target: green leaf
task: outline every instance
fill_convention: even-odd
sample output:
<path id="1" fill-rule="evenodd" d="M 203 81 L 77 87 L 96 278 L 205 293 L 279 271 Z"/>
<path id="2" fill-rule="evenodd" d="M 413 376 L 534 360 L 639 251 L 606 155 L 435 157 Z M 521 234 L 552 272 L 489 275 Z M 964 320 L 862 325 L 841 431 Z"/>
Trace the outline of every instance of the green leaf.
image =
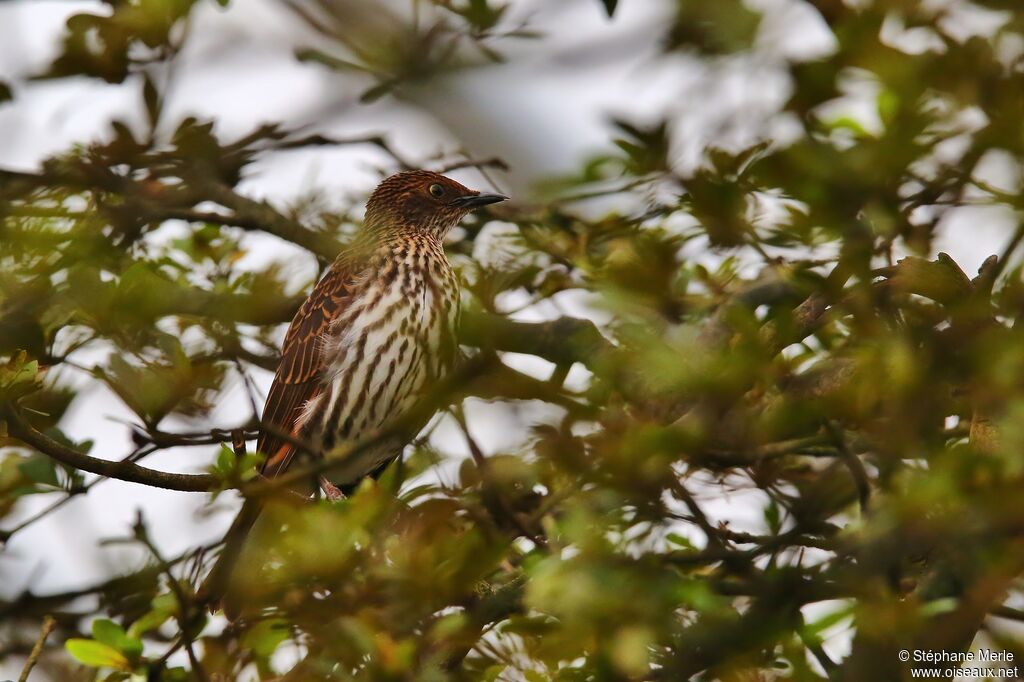
<path id="1" fill-rule="evenodd" d="M 127 682 L 132 679 L 132 674 L 127 672 L 113 672 L 103 678 L 103 682 Z"/>
<path id="2" fill-rule="evenodd" d="M 771 500 L 764 510 L 764 517 L 767 525 L 772 534 L 778 534 L 781 529 L 781 510 L 775 500 Z"/>
<path id="3" fill-rule="evenodd" d="M 166 668 L 161 674 L 160 677 L 161 682 L 192 682 L 195 678 L 194 674 L 190 671 L 182 667 Z"/>
<path id="4" fill-rule="evenodd" d="M 214 472 L 226 478 L 227 478 L 234 468 L 234 461 L 235 457 L 233 451 L 225 445 L 222 444 L 218 452 L 214 468 Z"/>
<path id="5" fill-rule="evenodd" d="M 168 592 L 155 596 L 151 603 L 151 609 L 130 625 L 128 632 L 129 637 L 138 638 L 143 634 L 159 627 L 176 613 L 178 609 L 178 603 L 176 598 L 172 593 Z"/>
<path id="6" fill-rule="evenodd" d="M 10 400 L 17 398 L 32 392 L 37 388 L 37 380 L 39 372 L 38 362 L 34 360 L 26 362 L 28 356 L 23 352 L 19 352 L 5 365 L 0 367 L 0 398 Z"/>
<path id="7" fill-rule="evenodd" d="M 280 644 L 288 639 L 290 635 L 288 623 L 282 619 L 268 619 L 258 623 L 248 630 L 243 638 L 243 646 L 251 649 L 258 656 L 262 658 L 269 658 Z"/>
<path id="8" fill-rule="evenodd" d="M 262 456 L 256 453 L 248 453 L 240 458 L 230 447 L 222 444 L 213 465 L 210 469 L 211 473 L 229 483 L 235 483 L 241 481 L 250 480 L 258 475 L 258 469 L 263 460 Z"/>
<path id="9" fill-rule="evenodd" d="M 444 8 L 460 16 L 470 24 L 474 31 L 481 32 L 493 29 L 499 22 L 508 9 L 508 5 L 499 5 L 493 6 L 486 0 L 470 0 L 465 4 L 460 6 L 445 4 Z M 477 46 L 491 58 L 501 57 L 484 45 Z"/>
<path id="10" fill-rule="evenodd" d="M 435 623 L 432 629 L 432 634 L 439 639 L 445 639 L 454 637 L 465 629 L 469 623 L 465 613 L 459 612 L 455 612 L 444 616 Z"/>
<path id="11" fill-rule="evenodd" d="M 947 597 L 931 601 L 921 606 L 919 610 L 920 616 L 924 618 L 932 618 L 936 616 L 952 612 L 956 610 L 959 604 L 958 600 L 951 597 Z"/>
<path id="12" fill-rule="evenodd" d="M 398 83 L 395 79 L 389 79 L 364 91 L 360 96 L 360 102 L 366 104 L 374 102 L 390 93 Z"/>
<path id="13" fill-rule="evenodd" d="M 18 469 L 21 474 L 33 482 L 54 487 L 59 487 L 59 483 L 54 462 L 45 456 L 35 456 L 26 459 L 18 464 Z"/>
<path id="14" fill-rule="evenodd" d="M 823 122 L 824 126 L 830 130 L 845 130 L 859 138 L 868 138 L 873 136 L 871 132 L 859 121 L 855 118 L 850 116 L 840 116 Z"/>
<path id="15" fill-rule="evenodd" d="M 898 262 L 896 270 L 890 279 L 890 287 L 903 293 L 920 295 L 943 304 L 949 304 L 964 300 L 971 294 L 971 280 L 947 254 L 940 253 L 936 261 L 910 256 Z"/>
<path id="16" fill-rule="evenodd" d="M 488 667 L 483 674 L 482 680 L 485 682 L 496 682 L 502 674 L 507 670 L 507 666 L 502 664 L 497 664 Z"/>
<path id="17" fill-rule="evenodd" d="M 612 17 L 617 7 L 618 0 L 600 0 L 606 11 L 608 16 Z"/>
<path id="18" fill-rule="evenodd" d="M 900 108 L 900 96 L 893 90 L 887 88 L 882 90 L 878 93 L 877 100 L 877 108 L 880 117 L 885 124 L 888 124 L 894 120 Z"/>
<path id="19" fill-rule="evenodd" d="M 313 48 L 302 48 L 295 51 L 295 55 L 296 59 L 302 62 L 313 62 L 326 66 L 335 70 L 348 71 L 369 72 L 368 69 L 356 63 L 333 56 Z"/>
<path id="20" fill-rule="evenodd" d="M 129 670 L 129 664 L 127 658 L 113 647 L 103 643 L 88 639 L 72 638 L 65 643 L 65 648 L 70 655 L 82 664 L 92 667 L 106 667 L 124 670 Z"/>
<path id="21" fill-rule="evenodd" d="M 847 604 L 831 612 L 824 615 L 817 620 L 804 626 L 801 635 L 810 641 L 817 643 L 822 642 L 822 634 L 830 628 L 844 621 L 853 617 L 854 612 L 854 608 L 852 604 Z"/>
<path id="22" fill-rule="evenodd" d="M 509 618 L 505 623 L 500 626 L 500 631 L 503 633 L 514 634 L 526 637 L 535 637 L 540 638 L 551 634 L 556 628 L 552 618 L 545 616 L 539 615 L 537 616 L 514 616 Z"/>
<path id="23" fill-rule="evenodd" d="M 676 546 L 683 547 L 687 549 L 696 549 L 692 542 L 687 538 L 677 533 L 669 533 L 666 537 L 666 541 Z"/>
<path id="24" fill-rule="evenodd" d="M 732 53 L 748 49 L 756 37 L 762 12 L 751 9 L 743 0 L 717 0 L 711 3 L 704 0 L 675 0 L 677 11 L 674 24 L 668 33 L 667 44 L 671 49 L 694 48 L 704 54 L 715 55 Z"/>
<path id="25" fill-rule="evenodd" d="M 129 636 L 121 626 L 109 619 L 98 619 L 92 623 L 92 633 L 95 640 L 110 646 L 129 657 L 136 657 L 142 654 L 143 646 L 141 641 Z"/>

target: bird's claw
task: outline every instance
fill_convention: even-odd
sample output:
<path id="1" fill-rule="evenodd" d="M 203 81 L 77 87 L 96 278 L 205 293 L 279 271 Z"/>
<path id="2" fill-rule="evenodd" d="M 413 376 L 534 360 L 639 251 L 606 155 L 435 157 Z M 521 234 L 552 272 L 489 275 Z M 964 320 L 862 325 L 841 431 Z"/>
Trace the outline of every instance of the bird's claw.
<path id="1" fill-rule="evenodd" d="M 327 499 L 333 503 L 345 498 L 344 493 L 336 486 L 323 476 L 319 476 L 319 480 L 320 486 Z"/>

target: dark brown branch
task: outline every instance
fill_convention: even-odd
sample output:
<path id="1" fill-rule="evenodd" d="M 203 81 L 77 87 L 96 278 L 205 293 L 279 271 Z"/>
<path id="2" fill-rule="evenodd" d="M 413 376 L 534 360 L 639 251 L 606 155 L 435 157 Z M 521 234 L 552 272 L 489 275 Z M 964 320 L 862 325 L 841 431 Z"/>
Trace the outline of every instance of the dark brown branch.
<path id="1" fill-rule="evenodd" d="M 249 229 L 257 229 L 268 233 L 307 249 L 326 261 L 332 261 L 342 249 L 342 244 L 330 234 L 311 230 L 282 214 L 265 201 L 258 201 L 245 197 L 226 185 L 214 185 L 209 189 L 210 199 L 233 211 L 230 224 Z"/>
<path id="2" fill-rule="evenodd" d="M 204 185 L 204 195 L 187 197 L 188 205 L 172 205 L 165 201 L 154 201 L 139 183 L 118 177 L 116 186 L 110 187 L 72 175 L 49 172 L 31 174 L 0 169 L 0 181 L 8 180 L 16 192 L 30 187 L 64 187 L 77 191 L 87 191 L 99 188 L 133 197 L 144 212 L 144 219 L 151 222 L 176 219 L 192 222 L 206 222 L 268 233 L 307 249 L 326 261 L 332 261 L 341 250 L 342 244 L 330 234 L 310 229 L 285 215 L 266 202 L 251 199 L 240 194 L 228 185 L 212 182 Z M 32 207 L 14 207 L 19 213 L 44 217 L 69 218 L 84 217 L 81 213 L 51 209 L 36 209 Z M 205 200 L 210 200 L 230 210 L 228 214 L 196 210 L 190 203 L 198 203 Z"/>
<path id="3" fill-rule="evenodd" d="M 822 324 L 826 318 L 825 314 L 828 308 L 827 298 L 822 293 L 813 293 L 793 310 L 792 327 L 783 331 L 775 324 L 768 324 L 761 331 L 761 339 L 774 355 L 779 353 L 788 345 L 800 342 L 815 332 Z"/>
<path id="4" fill-rule="evenodd" d="M 806 437 L 768 443 L 745 450 L 736 451 L 726 450 L 713 450 L 705 454 L 709 461 L 718 464 L 726 466 L 747 466 L 791 455 L 807 455 L 806 448 L 822 445 L 831 442 L 828 438 L 818 435 L 814 435 Z M 830 452 L 826 454 L 817 454 L 814 456 L 835 456 L 839 453 Z"/>
<path id="5" fill-rule="evenodd" d="M 614 351 L 616 347 L 605 338 L 594 324 L 588 320 L 568 317 L 562 317 L 548 322 L 532 323 L 514 321 L 499 315 L 476 311 L 468 311 L 463 316 L 460 331 L 460 342 L 475 347 L 535 355 L 560 365 L 579 362 L 593 369 L 603 356 Z"/>
<path id="6" fill-rule="evenodd" d="M 1024 610 L 1004 605 L 1000 605 L 990 610 L 990 615 L 997 617 L 1012 620 L 1020 622 L 1024 622 Z"/>
<path id="7" fill-rule="evenodd" d="M 841 430 L 831 420 L 826 420 L 824 425 L 845 464 L 850 472 L 857 489 L 859 502 L 862 513 L 867 512 L 871 494 L 871 486 L 869 477 L 861 460 L 851 451 Z"/>
<path id="8" fill-rule="evenodd" d="M 522 599 L 526 584 L 526 577 L 518 576 L 506 584 L 493 589 L 484 595 L 477 597 L 465 605 L 470 622 L 470 627 L 477 633 L 475 637 L 466 637 L 461 641 L 473 643 L 462 643 L 452 646 L 443 659 L 441 666 L 444 671 L 452 671 L 458 668 L 469 653 L 487 625 L 501 621 L 523 610 Z"/>
<path id="9" fill-rule="evenodd" d="M 736 307 L 746 308 L 752 310 L 761 305 L 771 304 L 793 296 L 795 291 L 792 285 L 787 282 L 776 279 L 770 279 L 760 282 L 756 282 L 732 295 L 720 305 L 713 316 L 704 324 L 699 337 L 702 342 L 710 346 L 724 345 L 728 341 L 733 332 L 729 319 L 730 312 Z"/>
<path id="10" fill-rule="evenodd" d="M 237 431 L 248 440 L 257 437 L 256 424 L 245 424 L 242 428 L 234 429 L 212 429 L 208 431 L 200 431 L 188 433 L 176 433 L 161 431 L 154 428 L 144 430 L 137 428 L 134 436 L 161 448 L 197 446 L 227 443 L 235 443 Z"/>
<path id="11" fill-rule="evenodd" d="M 161 488 L 186 492 L 207 492 L 218 485 L 219 481 L 216 477 L 206 474 L 181 474 L 165 472 L 141 466 L 130 461 L 112 461 L 91 457 L 52 439 L 33 428 L 13 405 L 8 404 L 0 407 L 0 414 L 7 422 L 10 435 L 55 460 L 70 467 L 110 478 Z"/>

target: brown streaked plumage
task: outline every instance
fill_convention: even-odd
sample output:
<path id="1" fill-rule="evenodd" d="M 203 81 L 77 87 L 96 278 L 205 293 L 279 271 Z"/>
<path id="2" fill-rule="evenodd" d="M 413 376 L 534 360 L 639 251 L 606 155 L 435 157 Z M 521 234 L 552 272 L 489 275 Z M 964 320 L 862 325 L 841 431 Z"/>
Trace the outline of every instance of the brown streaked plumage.
<path id="1" fill-rule="evenodd" d="M 353 245 L 341 253 L 298 311 L 285 336 L 281 360 L 263 411 L 263 422 L 274 427 L 260 431 L 257 447 L 266 457 L 261 473 L 272 478 L 287 470 L 295 459 L 296 449 L 273 431 L 287 433 L 328 450 L 342 442 L 353 442 L 407 413 L 428 383 L 443 376 L 455 359 L 459 285 L 441 246 L 446 233 L 472 209 L 506 199 L 498 194 L 481 194 L 441 175 L 427 171 L 410 171 L 388 177 L 375 189 L 367 204 L 363 230 Z M 245 535 L 260 513 L 256 503 L 248 500 L 227 535 L 226 546 L 203 587 L 204 596 L 214 602 L 222 596 Z M 401 443 L 389 443 L 379 456 L 375 475 L 400 452 Z M 342 492 L 326 479 L 319 482 L 330 498 Z"/>

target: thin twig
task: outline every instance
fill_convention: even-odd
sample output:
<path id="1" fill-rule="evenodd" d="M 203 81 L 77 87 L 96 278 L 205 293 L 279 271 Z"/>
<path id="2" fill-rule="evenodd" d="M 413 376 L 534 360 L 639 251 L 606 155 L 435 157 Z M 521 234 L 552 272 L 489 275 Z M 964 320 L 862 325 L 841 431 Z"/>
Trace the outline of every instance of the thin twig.
<path id="1" fill-rule="evenodd" d="M 547 547 L 546 538 L 538 535 L 526 526 L 519 514 L 513 509 L 495 482 L 488 460 L 475 440 L 469 430 L 461 405 L 453 406 L 451 411 L 462 432 L 475 464 L 480 474 L 485 496 L 490 496 L 496 503 L 502 515 L 516 527 L 522 535 L 530 540 L 538 547 Z"/>
<path id="2" fill-rule="evenodd" d="M 990 614 L 996 617 L 1012 620 L 1020 622 L 1024 622 L 1024 610 L 1004 605 L 1000 605 L 991 609 Z"/>
<path id="3" fill-rule="evenodd" d="M 990 276 L 993 283 L 1003 273 L 1011 257 L 1024 239 L 1024 222 L 1017 228 L 998 259 L 992 267 L 993 270 Z"/>
<path id="4" fill-rule="evenodd" d="M 480 169 L 489 168 L 493 168 L 504 171 L 509 171 L 509 166 L 505 161 L 498 157 L 492 157 L 492 158 L 476 160 L 472 159 L 467 159 L 446 164 L 438 172 L 445 173 L 465 168 L 475 168 Z"/>
<path id="5" fill-rule="evenodd" d="M 42 630 L 39 637 L 29 655 L 23 668 L 18 682 L 27 682 L 31 672 L 37 663 L 42 653 L 47 639 L 58 623 L 52 616 L 48 615 L 43 618 Z"/>
<path id="6" fill-rule="evenodd" d="M 849 448 L 841 430 L 830 420 L 825 420 L 824 424 L 840 454 L 844 463 L 848 467 L 857 489 L 861 512 L 867 512 L 871 493 L 870 480 L 862 462 Z"/>
<path id="7" fill-rule="evenodd" d="M 181 639 L 188 655 L 193 672 L 197 674 L 203 682 L 208 682 L 209 678 L 194 651 L 193 640 L 189 633 L 194 610 L 194 604 L 185 594 L 176 578 L 171 571 L 171 567 L 163 557 L 149 537 L 140 511 L 134 525 L 135 538 L 146 547 L 157 562 L 161 572 L 165 575 L 168 581 L 169 587 L 174 594 L 179 606 L 176 617 L 178 621 L 181 633 Z"/>
<path id="8" fill-rule="evenodd" d="M 37 595 L 27 591 L 22 593 L 12 601 L 0 603 L 0 619 L 7 618 L 12 614 L 27 615 L 32 607 L 43 607 L 52 611 L 56 606 L 67 603 L 82 597 L 102 593 L 125 584 L 133 579 L 142 578 L 161 572 L 159 567 L 147 566 L 137 571 L 124 575 L 118 575 L 87 587 L 56 593 Z M 221 543 L 215 542 L 206 544 L 194 549 L 190 548 L 167 562 L 169 566 L 174 566 L 192 557 L 212 549 Z"/>

